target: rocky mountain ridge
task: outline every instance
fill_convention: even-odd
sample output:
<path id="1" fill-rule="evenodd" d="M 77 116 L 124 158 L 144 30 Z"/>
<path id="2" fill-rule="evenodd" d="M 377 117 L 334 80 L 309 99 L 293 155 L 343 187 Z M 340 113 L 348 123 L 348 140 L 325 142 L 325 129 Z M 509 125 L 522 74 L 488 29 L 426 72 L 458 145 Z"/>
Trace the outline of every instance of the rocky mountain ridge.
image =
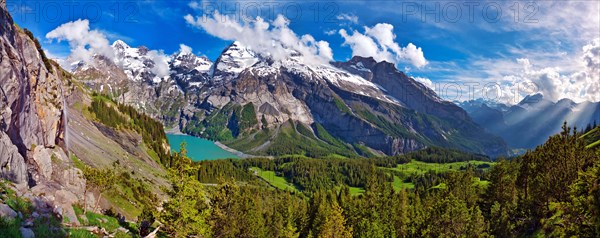
<path id="1" fill-rule="evenodd" d="M 433 145 L 458 148 L 468 151 L 496 156 L 506 154 L 506 145 L 499 139 L 486 133 L 468 117 L 467 113 L 452 103 L 443 101 L 430 89 L 407 76 L 389 62 L 375 62 L 372 58 L 354 57 L 351 61 L 326 64 L 304 63 L 304 58 L 296 52 L 290 51 L 290 57 L 283 60 L 274 60 L 251 50 L 240 42 L 234 42 L 222 52 L 221 56 L 213 63 L 204 58 L 195 56 L 189 52 L 179 52 L 169 57 L 170 75 L 159 80 L 151 73 L 128 73 L 128 91 L 119 96 L 125 103 L 135 105 L 164 122 L 167 127 L 177 127 L 183 132 L 220 141 L 227 145 L 251 154 L 272 155 L 272 147 L 280 146 L 282 126 L 294 128 L 287 136 L 314 137 L 310 140 L 324 148 L 332 146 L 347 151 L 347 155 L 395 154 L 404 153 Z M 135 56 L 136 62 L 130 61 L 122 66 L 125 72 L 130 71 L 131 65 L 146 66 L 143 72 L 152 72 L 152 63 L 145 62 L 145 58 Z M 137 55 L 143 47 L 132 48 L 120 41 L 112 45 L 119 52 L 135 52 L 129 55 Z M 319 136 L 318 129 L 328 134 L 340 143 L 327 142 Z M 84 71 L 75 69 L 75 77 L 90 78 Z M 117 53 L 114 65 L 124 62 L 122 54 Z M 94 83 L 106 79 L 110 75 L 97 75 Z M 299 126 L 307 129 L 306 135 L 297 135 Z M 301 154 L 307 151 L 297 150 Z"/>

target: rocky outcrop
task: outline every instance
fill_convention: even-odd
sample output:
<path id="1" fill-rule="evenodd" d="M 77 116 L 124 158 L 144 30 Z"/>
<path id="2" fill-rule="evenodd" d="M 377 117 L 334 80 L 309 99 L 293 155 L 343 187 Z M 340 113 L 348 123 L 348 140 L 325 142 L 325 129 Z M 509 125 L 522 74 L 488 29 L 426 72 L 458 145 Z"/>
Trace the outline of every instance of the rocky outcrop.
<path id="1" fill-rule="evenodd" d="M 17 212 L 16 212 L 9 207 L 8 205 L 0 203 L 0 217 L 5 218 L 10 218 L 12 219 L 17 217 L 18 216 Z"/>
<path id="2" fill-rule="evenodd" d="M 33 149 L 55 148 L 62 138 L 63 88 L 64 81 L 62 71 L 42 56 L 33 39 L 15 25 L 5 7 L 0 7 L 0 58 L 0 86 L 1 92 L 0 110 L 1 114 L 0 121 L 1 128 L 0 135 L 0 151 L 4 152 L 0 162 L 0 171 L 2 176 L 10 179 L 15 182 L 23 183 L 28 181 L 28 176 L 22 171 L 30 169 L 29 164 L 37 164 L 31 160 L 39 159 Z"/>
<path id="3" fill-rule="evenodd" d="M 8 179 L 12 181 L 23 182 L 27 181 L 27 170 L 24 158 L 19 152 L 17 147 L 13 144 L 8 135 L 3 132 L 0 132 L 0 154 L 3 156 L 0 156 L 0 173 L 3 177 Z"/>

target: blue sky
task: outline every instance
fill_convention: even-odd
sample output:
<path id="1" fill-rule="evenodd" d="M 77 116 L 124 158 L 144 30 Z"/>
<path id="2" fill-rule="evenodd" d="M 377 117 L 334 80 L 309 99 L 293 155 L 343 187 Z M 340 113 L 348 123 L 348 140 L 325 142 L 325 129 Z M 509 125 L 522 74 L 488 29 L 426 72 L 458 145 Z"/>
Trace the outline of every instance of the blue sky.
<path id="1" fill-rule="evenodd" d="M 81 19 L 88 19 L 90 30 L 97 30 L 112 43 L 119 38 L 132 46 L 144 46 L 170 54 L 179 50 L 181 43 L 192 47 L 194 52 L 214 60 L 232 40 L 211 32 L 205 27 L 225 27 L 220 25 L 193 24 L 183 18 L 188 15 L 197 20 L 205 15 L 210 19 L 216 10 L 241 27 L 252 26 L 258 15 L 272 25 L 279 14 L 289 21 L 289 28 L 299 37 L 309 33 L 316 41 L 328 42 L 335 60 L 347 60 L 353 55 L 368 54 L 359 49 L 365 44 L 357 39 L 354 43 L 340 33 L 342 29 L 350 36 L 367 36 L 376 42 L 384 38 L 377 38 L 376 30 L 389 29 L 382 26 L 392 26 L 395 37 L 391 45 L 377 44 L 379 51 L 368 56 L 395 62 L 399 69 L 431 87 L 448 100 L 463 100 L 480 97 L 515 103 L 526 94 L 539 91 L 554 100 L 567 97 L 579 101 L 587 100 L 600 101 L 600 59 L 600 1 L 553 2 L 549 1 L 490 1 L 477 3 L 457 1 L 307 1 L 152 1 L 8 1 L 7 6 L 17 24 L 30 30 L 39 38 L 50 56 L 66 59 L 72 52 L 73 41 L 47 39 L 45 35 L 63 24 Z M 470 95 L 469 84 L 479 93 Z M 394 52 L 392 45 L 397 45 L 399 50 Z M 416 47 L 412 50 L 408 49 L 409 44 Z"/>

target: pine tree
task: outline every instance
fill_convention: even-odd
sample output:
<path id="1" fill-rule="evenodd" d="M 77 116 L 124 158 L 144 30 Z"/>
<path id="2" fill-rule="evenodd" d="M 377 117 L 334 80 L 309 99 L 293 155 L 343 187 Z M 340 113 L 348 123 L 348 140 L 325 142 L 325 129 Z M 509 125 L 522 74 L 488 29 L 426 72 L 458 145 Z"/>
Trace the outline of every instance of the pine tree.
<path id="1" fill-rule="evenodd" d="M 323 219 L 323 223 L 318 227 L 316 229 L 316 237 L 323 238 L 352 238 L 352 228 L 346 226 L 346 220 L 343 215 L 343 211 L 341 207 L 336 203 L 338 202 L 333 202 L 330 208 L 326 212 L 321 219 Z"/>
<path id="2" fill-rule="evenodd" d="M 178 168 L 169 168 L 169 177 L 171 182 L 172 188 L 168 193 L 169 197 L 168 201 L 163 204 L 163 209 L 159 214 L 158 219 L 164 226 L 165 232 L 173 237 L 187 237 L 191 236 L 206 237 L 210 237 L 211 233 L 210 228 L 206 221 L 211 211 L 206 203 L 207 199 L 204 193 L 202 184 L 192 176 L 196 174 L 196 168 L 187 163 L 183 162 L 178 164 Z M 178 156 L 185 161 L 190 159 L 186 157 L 185 145 L 183 142 L 181 152 Z"/>
<path id="3" fill-rule="evenodd" d="M 86 179 L 86 190 L 94 189 L 99 193 L 96 199 L 96 203 L 94 206 L 93 211 L 96 211 L 101 199 L 102 199 L 102 194 L 114 187 L 116 181 L 116 177 L 114 169 L 109 168 L 99 169 L 88 167 L 86 167 L 83 172 Z"/>
<path id="4" fill-rule="evenodd" d="M 409 226 L 410 220 L 409 216 L 410 210 L 408 203 L 408 195 L 406 190 L 402 188 L 397 195 L 395 201 L 394 211 L 396 215 L 394 221 L 395 233 L 397 237 L 409 237 Z"/>

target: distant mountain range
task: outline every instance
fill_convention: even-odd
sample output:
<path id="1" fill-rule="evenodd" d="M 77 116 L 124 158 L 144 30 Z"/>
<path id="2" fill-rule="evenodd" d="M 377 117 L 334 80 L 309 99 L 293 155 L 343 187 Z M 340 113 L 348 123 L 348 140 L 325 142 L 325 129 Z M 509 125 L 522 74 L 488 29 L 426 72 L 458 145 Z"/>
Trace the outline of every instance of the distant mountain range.
<path id="1" fill-rule="evenodd" d="M 290 57 L 283 60 L 276 60 L 253 51 L 239 42 L 235 42 L 225 49 L 215 62 L 188 52 L 179 52 L 168 57 L 169 75 L 160 77 L 154 72 L 156 63 L 146 47 L 131 47 L 121 41 L 117 41 L 112 45 L 117 57 L 113 61 L 98 55 L 93 64 L 80 63 L 73 68 L 74 75 L 91 88 L 112 95 L 116 100 L 132 105 L 161 120 L 166 126 L 178 129 L 186 133 L 219 141 L 231 147 L 247 153 L 261 155 L 302 154 L 314 156 L 332 154 L 372 156 L 379 154 L 394 155 L 433 146 L 449 147 L 492 156 L 507 155 L 508 147 L 502 139 L 487 132 L 473 121 L 464 110 L 452 103 L 441 99 L 430 89 L 399 71 L 393 64 L 386 62 L 377 62 L 371 58 L 355 57 L 349 61 L 324 64 L 305 62 L 299 53 L 289 50 Z"/>
<path id="2" fill-rule="evenodd" d="M 533 148 L 545 142 L 548 137 L 559 132 L 562 124 L 566 121 L 570 127 L 575 126 L 581 130 L 595 121 L 600 122 L 600 103 L 596 102 L 588 102 L 576 103 L 568 99 L 562 99 L 557 102 L 553 102 L 544 98 L 543 94 L 534 94 L 526 97 L 519 103 L 511 106 L 499 103 L 485 101 L 480 99 L 459 103 L 459 105 L 469 113 L 473 120 L 485 128 L 490 132 L 500 136 L 508 143 L 511 148 Z"/>

